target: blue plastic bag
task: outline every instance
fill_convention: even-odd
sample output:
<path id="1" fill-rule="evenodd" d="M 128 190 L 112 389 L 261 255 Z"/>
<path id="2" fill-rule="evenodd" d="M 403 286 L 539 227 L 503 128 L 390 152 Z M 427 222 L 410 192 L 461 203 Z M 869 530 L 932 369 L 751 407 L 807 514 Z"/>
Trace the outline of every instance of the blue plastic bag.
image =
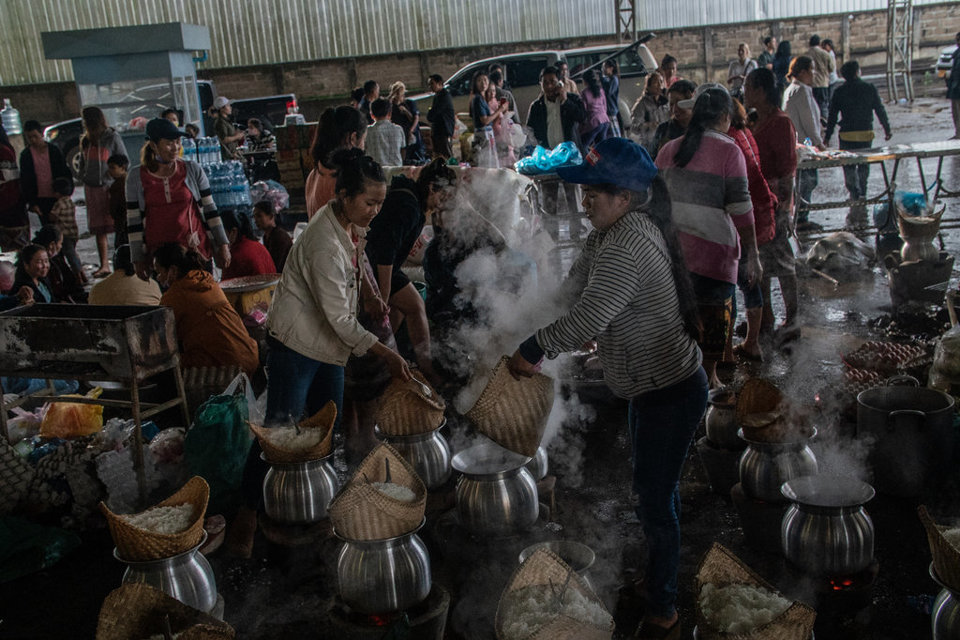
<path id="1" fill-rule="evenodd" d="M 874 206 L 873 213 L 873 219 L 879 235 L 900 235 L 895 215 L 892 215 L 889 209 L 889 202 L 883 202 Z M 901 205 L 906 213 L 911 216 L 921 216 L 926 209 L 927 205 L 926 194 L 917 192 L 906 192 L 897 190 L 894 197 Z"/>
<path id="2" fill-rule="evenodd" d="M 535 175 L 553 173 L 558 167 L 569 166 L 576 166 L 582 164 L 583 159 L 579 149 L 574 142 L 567 141 L 557 145 L 553 150 L 548 150 L 541 146 L 537 146 L 531 155 L 521 159 L 515 163 L 515 169 L 520 173 L 526 175 Z"/>

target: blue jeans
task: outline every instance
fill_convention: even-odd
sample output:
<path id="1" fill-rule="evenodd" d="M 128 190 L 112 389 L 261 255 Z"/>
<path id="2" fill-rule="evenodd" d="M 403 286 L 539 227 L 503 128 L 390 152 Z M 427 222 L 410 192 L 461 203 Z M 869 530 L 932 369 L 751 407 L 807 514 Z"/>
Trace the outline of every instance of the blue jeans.
<path id="1" fill-rule="evenodd" d="M 270 349 L 266 364 L 268 379 L 268 392 L 266 416 L 268 422 L 286 422 L 290 419 L 296 420 L 313 415 L 332 399 L 337 407 L 337 419 L 335 429 L 339 423 L 343 405 L 344 366 L 321 362 L 300 354 L 271 337 L 267 339 Z"/>
<path id="2" fill-rule="evenodd" d="M 631 399 L 628 412 L 628 424 L 633 454 L 633 487 L 641 499 L 636 513 L 642 523 L 648 546 L 649 555 L 645 577 L 645 588 L 647 592 L 647 614 L 669 618 L 674 614 L 677 595 L 680 543 L 680 506 L 679 479 L 690 443 L 707 404 L 708 382 L 702 366 L 690 377 L 669 387 L 640 395 Z"/>
<path id="3" fill-rule="evenodd" d="M 266 419 L 268 424 L 285 425 L 313 415 L 332 399 L 338 408 L 334 429 L 340 424 L 343 405 L 344 367 L 311 359 L 291 349 L 272 337 L 268 337 L 269 351 L 266 364 L 268 375 L 268 392 Z M 262 501 L 262 487 L 269 465 L 259 457 L 262 451 L 259 443 L 255 438 L 248 455 L 241 482 L 241 491 L 246 507 L 258 509 Z"/>

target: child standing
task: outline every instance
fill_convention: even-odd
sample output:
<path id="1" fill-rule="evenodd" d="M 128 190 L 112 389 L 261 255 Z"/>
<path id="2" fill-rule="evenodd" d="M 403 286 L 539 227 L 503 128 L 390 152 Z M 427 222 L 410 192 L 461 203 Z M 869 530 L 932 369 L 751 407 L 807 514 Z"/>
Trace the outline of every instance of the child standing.
<path id="1" fill-rule="evenodd" d="M 277 272 L 282 273 L 287 256 L 292 246 L 292 239 L 288 232 L 277 225 L 276 213 L 273 203 L 268 200 L 263 200 L 254 204 L 253 211 L 254 224 L 263 232 L 263 243 L 273 259 Z"/>
<path id="2" fill-rule="evenodd" d="M 71 178 L 58 177 L 53 182 L 53 190 L 57 198 L 48 215 L 49 224 L 56 226 L 62 233 L 63 243 L 61 251 L 72 269 L 79 279 L 81 284 L 86 285 L 87 279 L 82 268 L 82 264 L 76 251 L 76 247 L 79 236 L 78 227 L 76 219 L 76 208 L 71 196 L 74 190 Z"/>
<path id="3" fill-rule="evenodd" d="M 109 212 L 114 221 L 115 239 L 114 246 L 119 247 L 128 243 L 126 212 L 126 179 L 129 162 L 128 157 L 118 154 L 111 156 L 108 160 L 108 172 L 113 181 L 109 190 Z"/>

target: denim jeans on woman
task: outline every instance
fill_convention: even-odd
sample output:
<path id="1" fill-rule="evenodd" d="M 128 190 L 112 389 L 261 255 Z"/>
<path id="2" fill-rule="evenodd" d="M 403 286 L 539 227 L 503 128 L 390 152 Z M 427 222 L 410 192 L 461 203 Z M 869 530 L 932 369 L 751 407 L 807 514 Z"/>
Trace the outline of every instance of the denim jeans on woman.
<path id="1" fill-rule="evenodd" d="M 638 517 L 642 523 L 648 546 L 649 556 L 644 582 L 647 595 L 647 614 L 669 618 L 674 614 L 677 595 L 680 543 L 680 505 L 679 480 L 691 440 L 706 408 L 708 387 L 705 371 L 701 367 L 690 377 L 669 387 L 634 397 L 629 403 L 628 423 L 633 455 L 633 489 L 639 496 Z"/>
<path id="2" fill-rule="evenodd" d="M 344 367 L 314 360 L 295 351 L 270 336 L 267 340 L 270 348 L 266 365 L 268 380 L 266 419 L 268 426 L 282 426 L 313 415 L 332 399 L 338 408 L 334 429 L 339 425 L 343 408 Z M 247 507 L 257 508 L 262 500 L 262 487 L 264 478 L 269 467 L 260 457 L 261 449 L 258 442 L 254 439 L 244 470 L 241 489 Z"/>

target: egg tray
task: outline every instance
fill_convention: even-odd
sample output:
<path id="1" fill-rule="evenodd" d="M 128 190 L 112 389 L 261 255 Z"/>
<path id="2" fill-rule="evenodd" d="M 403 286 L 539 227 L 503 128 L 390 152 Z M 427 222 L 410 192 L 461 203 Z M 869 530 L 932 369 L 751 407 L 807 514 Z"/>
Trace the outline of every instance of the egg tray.
<path id="1" fill-rule="evenodd" d="M 886 341 L 868 341 L 855 350 L 844 355 L 842 359 L 844 363 L 849 369 L 872 371 L 884 376 L 889 376 L 908 369 L 915 369 L 928 363 L 929 355 L 924 346 Z"/>

